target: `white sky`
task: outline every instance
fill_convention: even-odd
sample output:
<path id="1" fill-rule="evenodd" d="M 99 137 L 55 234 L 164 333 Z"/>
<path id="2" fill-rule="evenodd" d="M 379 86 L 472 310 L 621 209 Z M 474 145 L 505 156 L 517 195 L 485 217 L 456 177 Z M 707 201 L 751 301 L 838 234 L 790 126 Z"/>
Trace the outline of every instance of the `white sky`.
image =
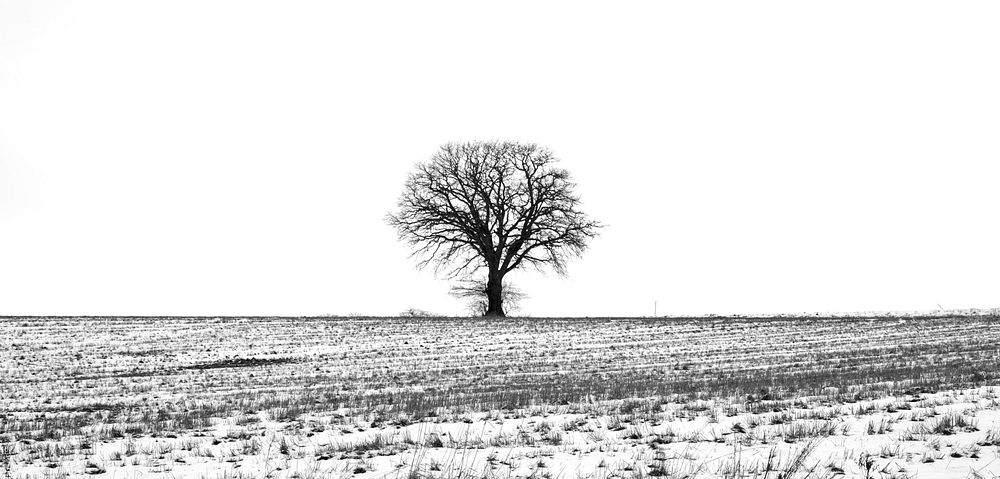
<path id="1" fill-rule="evenodd" d="M 52 2 L 0 0 L 0 314 L 394 314 L 412 306 L 449 315 L 466 311 L 462 302 L 447 295 L 449 283 L 415 267 L 385 220 L 411 167 L 449 140 L 504 139 L 535 142 L 551 148 L 578 180 L 586 212 L 609 225 L 584 257 L 570 265 L 569 278 L 520 272 L 510 278 L 531 296 L 522 309 L 532 315 L 650 315 L 657 299 L 660 314 L 898 310 L 1000 306 L 1000 192 L 1000 2 L 606 2 L 376 2 L 120 1 Z"/>

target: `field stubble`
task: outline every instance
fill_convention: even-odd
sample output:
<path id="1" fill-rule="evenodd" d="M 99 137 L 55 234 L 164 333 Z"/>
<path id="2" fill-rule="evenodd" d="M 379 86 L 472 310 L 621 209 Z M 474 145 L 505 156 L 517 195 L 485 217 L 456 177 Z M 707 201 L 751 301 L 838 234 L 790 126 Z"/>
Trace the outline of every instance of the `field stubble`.
<path id="1" fill-rule="evenodd" d="M 908 477 L 919 469 L 922 478 L 943 471 L 992 478 L 989 463 L 1000 445 L 994 389 L 1000 367 L 1000 324 L 992 317 L 955 318 L 589 319 L 300 318 L 0 318 L 0 473 L 16 477 L 112 476 L 138 471 L 146 475 L 225 477 L 380 477 L 543 476 L 638 477 Z"/>

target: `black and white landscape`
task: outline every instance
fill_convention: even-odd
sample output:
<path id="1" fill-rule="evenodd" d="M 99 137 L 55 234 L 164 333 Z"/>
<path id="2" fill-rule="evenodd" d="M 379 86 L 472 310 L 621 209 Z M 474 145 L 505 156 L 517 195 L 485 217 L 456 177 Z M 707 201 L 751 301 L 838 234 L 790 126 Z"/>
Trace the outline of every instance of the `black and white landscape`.
<path id="1" fill-rule="evenodd" d="M 98 478 L 465 479 L 807 479 L 1000 478 L 1000 193 L 1000 62 L 1000 5 L 989 2 L 723 2 L 586 4 L 577 2 L 265 2 L 226 0 L 45 2 L 0 0 L 0 479 Z"/>

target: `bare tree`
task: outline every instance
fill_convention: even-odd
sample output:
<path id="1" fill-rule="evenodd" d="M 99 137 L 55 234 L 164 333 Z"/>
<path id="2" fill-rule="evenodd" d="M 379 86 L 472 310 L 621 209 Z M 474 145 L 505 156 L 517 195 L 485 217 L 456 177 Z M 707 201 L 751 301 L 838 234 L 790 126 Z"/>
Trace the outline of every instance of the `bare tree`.
<path id="1" fill-rule="evenodd" d="M 420 257 L 419 268 L 434 264 L 435 271 L 454 278 L 486 269 L 486 316 L 503 316 L 503 278 L 510 272 L 525 265 L 541 268 L 550 267 L 559 274 L 565 274 L 567 261 L 582 254 L 589 240 L 596 236 L 601 226 L 578 209 L 579 200 L 568 172 L 555 166 L 556 160 L 551 151 L 533 144 L 506 142 L 471 142 L 444 145 L 428 162 L 418 163 L 406 182 L 395 212 L 388 215 L 387 220 L 397 231 L 401 239 L 414 246 L 414 256 Z"/>

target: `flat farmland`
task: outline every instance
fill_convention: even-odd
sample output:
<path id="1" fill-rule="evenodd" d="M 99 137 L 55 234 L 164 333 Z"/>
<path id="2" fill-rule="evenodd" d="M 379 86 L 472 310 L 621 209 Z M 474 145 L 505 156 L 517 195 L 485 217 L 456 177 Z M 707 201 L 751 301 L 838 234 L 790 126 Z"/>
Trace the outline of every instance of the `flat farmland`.
<path id="1" fill-rule="evenodd" d="M 1000 473 L 998 403 L 1000 368 L 1000 321 L 988 316 L 888 318 L 457 319 L 453 318 L 3 318 L 0 324 L 0 474 L 21 477 L 472 477 L 923 477 L 993 477 Z"/>

